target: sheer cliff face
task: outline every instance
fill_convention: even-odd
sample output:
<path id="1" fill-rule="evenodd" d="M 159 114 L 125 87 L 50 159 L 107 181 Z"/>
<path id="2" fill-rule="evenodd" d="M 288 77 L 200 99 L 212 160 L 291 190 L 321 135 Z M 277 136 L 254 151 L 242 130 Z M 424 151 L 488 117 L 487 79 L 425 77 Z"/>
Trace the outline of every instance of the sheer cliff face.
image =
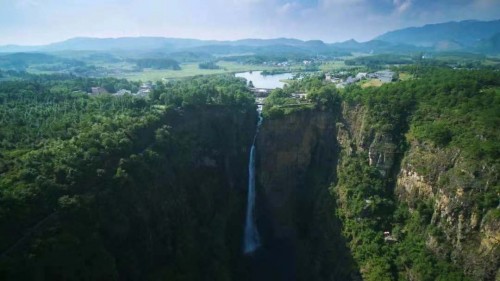
<path id="1" fill-rule="evenodd" d="M 323 162 L 330 167 L 330 173 L 334 171 L 334 164 L 336 156 L 335 131 L 335 120 L 331 113 L 321 112 L 301 112 L 281 119 L 273 120 L 265 120 L 257 144 L 259 156 L 258 161 L 258 180 L 262 188 L 262 195 L 270 212 L 267 216 L 272 221 L 274 236 L 278 238 L 296 238 L 296 211 L 302 195 L 308 192 L 306 182 L 310 167 Z"/>
<path id="2" fill-rule="evenodd" d="M 430 224 L 436 227 L 437 231 L 429 233 L 425 242 L 428 249 L 441 259 L 448 260 L 463 268 L 465 274 L 476 280 L 494 280 L 499 274 L 500 246 L 500 222 L 492 218 L 493 214 L 478 203 L 486 190 L 496 188 L 499 176 L 497 168 L 462 156 L 459 149 L 453 148 L 441 149 L 415 142 L 410 143 L 406 151 L 398 151 L 398 144 L 401 140 L 390 134 L 377 132 L 365 121 L 366 107 L 343 105 L 342 122 L 338 124 L 338 141 L 347 155 L 354 150 L 367 152 L 369 164 L 377 168 L 383 177 L 391 178 L 394 183 L 394 193 L 396 200 L 409 206 L 410 211 L 414 211 L 419 203 L 424 202 L 432 207 L 432 218 Z"/>
<path id="3" fill-rule="evenodd" d="M 399 200 L 407 203 L 411 209 L 416 208 L 416 204 L 420 201 L 429 201 L 433 208 L 431 223 L 439 230 L 435 233 L 429 233 L 426 243 L 429 249 L 441 258 L 448 258 L 455 263 L 463 267 L 465 273 L 475 280 L 493 280 L 498 273 L 500 257 L 499 245 L 500 241 L 500 222 L 492 218 L 492 210 L 486 210 L 478 202 L 485 191 L 494 187 L 498 182 L 498 171 L 493 167 L 463 157 L 458 149 L 438 149 L 417 143 L 412 143 L 402 162 L 402 166 L 397 178 L 396 194 Z"/>
<path id="4" fill-rule="evenodd" d="M 418 210 L 417 206 L 423 203 L 430 208 L 430 220 L 425 237 L 426 248 L 439 258 L 451 262 L 463 269 L 465 274 L 475 280 L 494 280 L 498 273 L 500 255 L 500 224 L 493 214 L 478 203 L 485 190 L 497 187 L 499 175 L 496 168 L 468 159 L 454 148 L 441 149 L 418 143 L 409 143 L 403 151 L 404 135 L 396 136 L 372 127 L 367 120 L 368 109 L 362 106 L 344 104 L 338 113 L 313 111 L 298 112 L 273 120 L 265 120 L 258 141 L 258 190 L 259 220 L 268 222 L 271 227 L 268 237 L 292 239 L 299 250 L 302 242 L 310 238 L 310 230 L 316 219 L 314 211 L 321 210 L 327 205 L 331 208 L 328 212 L 334 213 L 336 207 L 332 204 L 322 205 L 317 194 L 327 197 L 333 197 L 327 191 L 328 182 L 335 183 L 338 164 L 355 153 L 366 156 L 366 162 L 377 169 L 381 176 L 386 179 L 397 203 L 408 206 L 410 213 Z M 334 226 L 329 230 L 335 232 L 333 239 L 342 239 L 336 218 L 327 216 L 322 219 L 333 221 Z M 315 226 L 327 223 L 323 220 Z M 303 232 L 304 226 L 309 232 Z"/>
<path id="5" fill-rule="evenodd" d="M 264 120 L 257 142 L 257 182 L 258 186 L 257 211 L 257 219 L 264 242 L 263 251 L 270 251 L 270 259 L 281 258 L 280 265 L 286 260 L 288 273 L 284 278 L 278 277 L 273 280 L 350 280 L 351 258 L 340 233 L 340 224 L 335 215 L 335 203 L 328 190 L 329 185 L 334 178 L 339 149 L 336 139 L 336 127 L 337 114 L 331 112 L 301 111 L 278 119 Z M 272 254 L 276 244 L 287 245 L 285 250 L 277 249 L 282 253 Z"/>

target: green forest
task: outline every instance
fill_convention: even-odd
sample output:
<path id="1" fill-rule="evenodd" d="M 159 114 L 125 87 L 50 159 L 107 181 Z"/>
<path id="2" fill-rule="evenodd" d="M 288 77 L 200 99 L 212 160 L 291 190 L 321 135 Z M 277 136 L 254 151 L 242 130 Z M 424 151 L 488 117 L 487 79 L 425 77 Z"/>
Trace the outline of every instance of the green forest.
<path id="1" fill-rule="evenodd" d="M 91 97 L 86 94 L 89 86 L 110 83 L 116 87 L 125 81 L 114 79 L 84 79 L 68 76 L 28 76 L 0 83 L 1 117 L 0 186 L 0 217 L 1 239 L 0 280 L 87 280 L 140 279 L 199 280 L 208 276 L 218 280 L 230 279 L 231 270 L 239 267 L 233 255 L 239 255 L 241 230 L 239 226 L 244 197 L 233 185 L 245 185 L 243 171 L 232 169 L 230 165 L 242 166 L 246 165 L 247 152 L 256 117 L 254 102 L 243 82 L 232 77 L 202 78 L 159 86 L 148 100 L 126 96 L 121 97 L 103 96 Z"/>
<path id="2" fill-rule="evenodd" d="M 435 207 L 434 198 L 416 198 L 400 201 L 397 190 L 398 166 L 409 162 L 418 173 L 426 176 L 431 183 L 436 177 L 434 188 L 448 192 L 465 189 L 469 197 L 459 204 L 467 210 L 474 210 L 483 221 L 498 222 L 500 215 L 498 211 L 500 188 L 497 169 L 500 157 L 500 119 L 500 76 L 497 71 L 483 70 L 457 70 L 419 65 L 403 66 L 397 70 L 411 73 L 416 79 L 364 89 L 355 84 L 340 90 L 323 81 L 321 76 L 308 78 L 272 92 L 264 108 L 264 116 L 269 119 L 286 119 L 305 111 L 329 111 L 337 120 L 337 127 L 345 128 L 343 109 L 355 110 L 363 107 L 363 125 L 356 129 L 363 137 L 358 142 L 354 141 L 340 153 L 338 165 L 329 189 L 336 206 L 335 210 L 325 210 L 321 212 L 334 212 L 342 224 L 342 233 L 353 256 L 354 264 L 363 280 L 493 280 L 497 262 L 466 275 L 455 262 L 457 258 L 452 256 L 454 246 L 447 242 L 450 234 L 434 222 Z M 412 152 L 415 147 L 441 153 L 456 152 L 473 172 L 472 180 L 462 171 L 457 173 L 452 166 L 431 165 L 424 157 L 430 157 L 424 153 L 417 154 Z M 370 145 L 370 139 L 384 150 L 389 150 L 395 163 L 388 169 L 388 177 L 369 161 L 369 152 L 378 148 Z M 442 253 L 437 255 L 427 243 L 430 237 L 439 241 Z M 297 92 L 308 92 L 307 101 L 299 101 L 291 96 Z M 482 263 L 484 257 L 470 256 L 467 262 Z M 499 257 L 498 243 L 492 251 L 494 257 Z M 474 247 L 472 243 L 459 251 L 467 252 Z M 483 167 L 491 167 L 493 174 L 488 174 Z M 385 231 L 390 232 L 390 236 L 384 237 Z M 327 204 L 320 208 L 333 208 Z M 469 239 L 479 239 L 472 234 Z"/>
<path id="3" fill-rule="evenodd" d="M 500 148 L 500 135 L 497 129 L 500 124 L 500 77 L 497 71 L 463 70 L 457 71 L 435 68 L 421 68 L 413 66 L 406 68 L 419 78 L 414 80 L 370 89 L 349 88 L 341 95 L 348 104 L 364 104 L 368 108 L 366 119 L 372 130 L 378 134 L 391 136 L 396 153 L 407 153 L 411 146 L 430 146 L 436 150 L 454 149 L 461 153 L 468 165 L 474 166 L 480 164 L 498 168 Z M 467 280 L 456 266 L 450 264 L 450 255 L 445 259 L 439 259 L 425 246 L 428 235 L 438 237 L 444 245 L 445 236 L 444 231 L 431 222 L 434 205 L 430 200 L 414 201 L 409 207 L 407 203 L 398 201 L 394 193 L 395 183 L 393 178 L 385 178 L 366 162 L 366 152 L 356 152 L 343 160 L 339 170 L 338 182 L 330 188 L 337 199 L 340 207 L 337 211 L 344 224 L 344 233 L 349 238 L 355 259 L 369 270 L 362 276 L 367 280 Z M 488 177 L 477 170 L 477 175 L 469 191 L 472 197 L 468 208 L 477 208 L 481 217 L 498 220 L 498 210 L 500 187 L 498 179 L 494 178 L 490 189 L 483 189 Z M 438 182 L 438 188 L 454 188 L 469 184 L 462 176 L 445 174 Z M 437 172 L 433 166 L 418 165 L 421 159 L 414 157 L 412 162 L 419 173 L 430 176 Z M 385 244 L 381 232 L 391 229 L 399 241 L 392 245 Z M 449 181 L 458 181 L 455 185 Z M 472 280 L 481 280 L 476 277 Z"/>
<path id="4" fill-rule="evenodd" d="M 133 96 L 89 95 L 92 87 L 102 87 L 111 92 L 121 89 L 136 91 L 142 83 L 113 78 L 87 78 L 70 75 L 40 75 L 9 71 L 0 73 L 0 262 L 0 280 L 253 280 L 252 260 L 240 253 L 246 204 L 247 164 L 258 118 L 254 98 L 245 81 L 229 75 L 196 77 L 177 81 L 157 82 L 147 99 Z M 318 115 L 330 118 L 332 135 L 317 141 L 315 148 L 328 147 L 333 157 L 322 159 L 320 148 L 311 151 L 311 161 L 304 170 L 303 190 L 297 201 L 309 204 L 293 210 L 298 236 L 296 245 L 300 271 L 299 280 L 308 280 L 308 272 L 317 280 L 341 280 L 341 276 L 356 280 L 494 280 L 500 254 L 498 244 L 486 247 L 482 253 L 474 252 L 489 241 L 483 232 L 498 226 L 500 185 L 498 173 L 500 152 L 500 72 L 487 69 L 458 69 L 406 63 L 396 71 L 411 74 L 412 79 L 366 88 L 354 84 L 340 90 L 319 75 L 293 81 L 285 87 L 271 91 L 264 107 L 264 126 L 259 134 L 267 135 L 266 122 L 289 124 Z M 445 220 L 462 216 L 460 224 L 468 224 L 464 214 L 480 222 L 459 234 Z M 414 173 L 425 188 L 427 193 L 411 193 L 405 185 L 406 175 Z M 139 67 L 176 69 L 177 63 L 169 60 L 151 64 L 148 60 L 136 61 Z M 339 256 L 349 257 L 341 273 L 332 271 Z M 265 202 L 264 192 L 258 192 L 257 202 Z M 307 98 L 297 99 L 294 93 L 307 93 Z M 447 195 L 446 207 L 440 200 Z M 276 130 L 289 130 L 284 124 Z M 346 253 L 334 253 L 333 247 Z"/>

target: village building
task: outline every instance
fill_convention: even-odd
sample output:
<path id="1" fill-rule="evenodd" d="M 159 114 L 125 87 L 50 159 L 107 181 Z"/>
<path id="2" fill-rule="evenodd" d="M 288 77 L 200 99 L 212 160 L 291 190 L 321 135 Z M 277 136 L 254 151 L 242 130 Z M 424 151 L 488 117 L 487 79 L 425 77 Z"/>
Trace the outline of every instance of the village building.
<path id="1" fill-rule="evenodd" d="M 383 71 L 378 71 L 374 73 L 369 74 L 368 77 L 370 78 L 377 79 L 384 83 L 389 83 L 393 81 L 395 73 L 393 71 L 387 70 L 381 70 Z"/>
<path id="2" fill-rule="evenodd" d="M 153 84 L 150 82 L 145 82 L 139 87 L 138 91 L 135 95 L 135 96 L 142 97 L 147 97 L 152 92 L 153 88 Z"/>
<path id="3" fill-rule="evenodd" d="M 140 97 L 145 97 L 149 96 L 149 94 L 153 91 L 150 89 L 139 89 L 137 93 L 134 95 Z"/>
<path id="4" fill-rule="evenodd" d="M 130 95 L 133 93 L 130 90 L 122 89 L 113 94 L 113 96 L 121 96 L 126 95 Z"/>
<path id="5" fill-rule="evenodd" d="M 368 73 L 363 72 L 361 72 L 359 73 L 354 77 L 358 80 L 360 80 L 366 78 Z"/>
<path id="6" fill-rule="evenodd" d="M 300 99 L 305 99 L 307 98 L 307 94 L 305 93 L 293 93 L 291 94 L 293 98 Z"/>
<path id="7" fill-rule="evenodd" d="M 101 87 L 91 87 L 91 93 L 90 91 L 89 95 L 94 96 L 103 94 L 107 94 L 108 93 L 107 90 Z"/>
<path id="8" fill-rule="evenodd" d="M 257 97 L 266 97 L 270 94 L 271 90 L 272 89 L 258 88 L 250 88 L 250 89 L 254 94 Z"/>

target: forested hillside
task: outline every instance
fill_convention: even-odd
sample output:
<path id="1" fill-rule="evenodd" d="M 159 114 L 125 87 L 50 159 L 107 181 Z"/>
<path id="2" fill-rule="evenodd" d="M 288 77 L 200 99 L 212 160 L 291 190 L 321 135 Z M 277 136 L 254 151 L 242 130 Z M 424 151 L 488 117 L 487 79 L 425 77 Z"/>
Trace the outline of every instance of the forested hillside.
<path id="1" fill-rule="evenodd" d="M 294 240 L 299 252 L 301 244 L 312 238 L 330 239 L 341 233 L 353 258 L 351 278 L 367 280 L 495 280 L 498 276 L 500 249 L 498 241 L 500 230 L 498 206 L 500 191 L 498 168 L 500 153 L 500 115 L 500 77 L 497 71 L 477 70 L 454 70 L 443 68 L 429 68 L 416 65 L 399 69 L 412 74 L 416 78 L 409 81 L 363 89 L 355 85 L 339 91 L 318 77 L 307 79 L 271 94 L 265 108 L 265 116 L 273 122 L 264 123 L 261 135 L 264 143 L 271 139 L 279 145 L 259 156 L 265 168 L 261 170 L 262 201 L 270 202 L 271 214 L 265 213 L 268 220 L 278 220 L 275 232 L 285 226 L 299 232 L 306 227 L 313 237 L 301 237 L 291 233 L 286 238 Z M 310 218 L 328 217 L 328 212 L 341 221 L 341 229 L 321 224 L 321 228 Z M 332 129 L 317 119 L 328 118 L 336 124 L 335 141 L 325 142 L 323 134 Z M 323 251 L 312 259 L 319 265 L 323 259 L 334 259 L 340 255 L 337 251 Z M 307 91 L 309 102 L 299 103 L 290 95 L 297 91 Z M 273 177 L 285 174 L 286 181 L 291 188 L 284 191 L 280 185 L 272 182 Z M 317 161 L 336 154 L 324 154 L 331 149 L 340 151 L 339 155 L 330 159 L 328 163 Z M 303 205 L 304 195 L 314 198 L 307 214 Z M 322 190 L 329 187 L 320 181 L 330 180 L 330 199 L 325 199 Z M 296 224 L 284 221 L 283 214 L 294 213 Z M 275 204 L 277 194 L 281 194 L 286 203 Z M 328 275 L 317 275 L 316 280 L 332 280 Z M 308 272 L 313 275 L 319 268 L 311 267 Z M 307 175 L 313 173 L 315 181 L 311 182 Z M 296 134 L 303 134 L 299 141 L 294 139 Z M 335 224 L 336 219 L 330 216 L 329 223 Z M 330 113 L 330 117 L 324 117 L 325 111 Z M 322 169 L 316 167 L 320 162 Z"/>
<path id="2" fill-rule="evenodd" d="M 263 114 L 264 122 L 257 137 L 256 215 L 263 246 L 250 256 L 242 255 L 242 238 L 246 204 L 249 151 L 256 130 L 257 114 L 254 99 L 244 81 L 230 76 L 201 77 L 158 84 L 146 99 L 133 96 L 87 95 L 92 87 L 136 90 L 140 83 L 110 78 L 94 79 L 63 75 L 35 75 L 10 71 L 1 73 L 0 100 L 0 279 L 5 280 L 495 280 L 499 275 L 500 246 L 499 181 L 500 137 L 500 74 L 496 70 L 477 69 L 461 70 L 416 64 L 393 69 L 412 78 L 376 87 L 362 88 L 355 84 L 339 89 L 319 75 L 294 81 L 284 89 L 274 90 L 267 99 Z M 297 99 L 291 95 L 298 92 L 307 93 L 307 98 Z"/>
<path id="3" fill-rule="evenodd" d="M 234 78 L 198 79 L 165 85 L 161 84 L 148 100 L 128 96 L 118 97 L 104 96 L 92 97 L 75 91 L 87 91 L 87 86 L 105 83 L 120 84 L 121 80 L 89 80 L 63 76 L 28 76 L 0 84 L 1 113 L 0 188 L 0 280 L 135 280 L 140 279 L 199 280 L 203 279 L 228 280 L 237 272 L 243 270 L 240 254 L 243 211 L 245 199 L 245 168 L 256 119 L 255 106 L 243 82 Z"/>
<path id="4" fill-rule="evenodd" d="M 500 123 L 500 102 L 499 75 L 495 72 L 483 71 L 432 69 L 411 69 L 418 79 L 376 89 L 361 90 L 353 88 L 345 93 L 346 111 L 352 110 L 358 106 L 364 107 L 362 121 L 369 125 L 361 125 L 361 139 L 352 136 L 357 147 L 351 154 L 345 153 L 338 168 L 340 180 L 331 188 L 339 203 L 339 214 L 344 224 L 344 233 L 351 239 L 351 248 L 368 280 L 377 280 L 394 278 L 412 280 L 461 280 L 467 276 L 473 280 L 494 280 L 498 267 L 499 247 L 489 245 L 487 229 L 492 227 L 498 235 L 498 207 L 499 202 L 498 161 L 500 152 L 498 127 Z M 382 236 L 384 231 L 389 231 L 391 236 Z"/>

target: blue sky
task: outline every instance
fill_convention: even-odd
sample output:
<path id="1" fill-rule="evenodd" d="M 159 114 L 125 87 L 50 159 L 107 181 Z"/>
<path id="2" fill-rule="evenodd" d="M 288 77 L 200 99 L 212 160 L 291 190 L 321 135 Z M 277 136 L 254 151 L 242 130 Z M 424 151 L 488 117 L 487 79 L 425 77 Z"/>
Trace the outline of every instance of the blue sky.
<path id="1" fill-rule="evenodd" d="M 405 27 L 456 20 L 473 19 L 489 20 L 500 19 L 500 0 L 174 0 L 0 0 L 0 45 L 9 44 L 22 44 L 29 45 L 44 44 L 79 36 L 100 37 L 144 36 L 157 36 L 224 40 L 229 39 L 291 37 L 302 39 L 319 39 L 328 42 L 342 41 L 353 38 L 360 41 L 366 41 L 386 31 Z"/>

